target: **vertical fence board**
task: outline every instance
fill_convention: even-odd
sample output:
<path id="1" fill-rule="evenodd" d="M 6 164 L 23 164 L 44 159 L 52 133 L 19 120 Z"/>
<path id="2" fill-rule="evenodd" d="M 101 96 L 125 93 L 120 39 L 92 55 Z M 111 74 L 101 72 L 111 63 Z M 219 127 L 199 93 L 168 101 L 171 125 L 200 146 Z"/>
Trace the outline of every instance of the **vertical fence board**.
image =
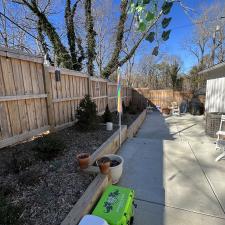
<path id="1" fill-rule="evenodd" d="M 43 65 L 43 60 L 39 57 L 26 55 L 20 52 L 15 52 L 9 49 L 5 50 L 0 49 L 0 148 L 31 137 L 49 129 L 62 128 L 71 124 L 75 119 L 75 112 L 82 98 L 88 93 L 97 105 L 98 114 L 104 112 L 107 103 L 111 111 L 117 110 L 117 85 L 101 78 L 91 77 L 83 73 L 61 68 L 60 71 L 60 80 L 56 82 L 55 75 L 55 68 L 51 66 L 47 67 Z M 127 106 L 132 98 L 132 89 L 126 87 L 122 87 L 122 96 L 124 102 Z M 7 53 L 14 52 L 6 57 Z"/>

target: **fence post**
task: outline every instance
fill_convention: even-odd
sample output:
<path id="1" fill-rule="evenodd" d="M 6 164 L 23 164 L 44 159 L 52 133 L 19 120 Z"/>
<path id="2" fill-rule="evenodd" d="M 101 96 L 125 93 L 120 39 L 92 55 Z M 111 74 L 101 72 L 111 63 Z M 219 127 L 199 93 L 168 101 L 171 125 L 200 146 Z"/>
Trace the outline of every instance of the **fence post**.
<path id="1" fill-rule="evenodd" d="M 87 93 L 91 98 L 91 79 L 90 78 L 92 77 L 88 76 L 87 81 L 88 89 L 88 93 Z"/>
<path id="2" fill-rule="evenodd" d="M 107 80 L 106 87 L 106 93 L 107 97 L 106 102 L 106 106 L 107 104 L 109 108 L 109 97 L 108 86 L 108 82 Z"/>
<path id="3" fill-rule="evenodd" d="M 50 74 L 48 68 L 48 67 L 43 65 L 44 77 L 45 93 L 46 91 L 47 97 L 47 108 L 48 118 L 48 122 L 50 126 L 50 130 L 53 131 L 55 130 L 54 120 L 55 121 L 54 111 L 52 97 L 52 91 L 51 87 Z"/>

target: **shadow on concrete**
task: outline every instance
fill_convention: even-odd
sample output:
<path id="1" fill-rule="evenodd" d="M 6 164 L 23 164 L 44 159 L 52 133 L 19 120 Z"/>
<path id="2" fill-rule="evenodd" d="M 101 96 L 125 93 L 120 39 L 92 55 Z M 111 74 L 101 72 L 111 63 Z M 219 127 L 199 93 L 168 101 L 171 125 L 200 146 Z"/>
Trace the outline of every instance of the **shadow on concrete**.
<path id="1" fill-rule="evenodd" d="M 194 121 L 182 124 L 179 131 L 177 125 L 178 121 L 168 121 L 156 111 L 147 116 L 145 123 L 142 126 L 135 138 L 128 140 L 122 147 L 119 153 L 125 159 L 124 172 L 119 185 L 135 189 L 136 195 L 135 199 L 138 206 L 135 213 L 135 225 L 141 225 L 152 224 L 156 225 L 193 224 L 200 224 L 203 220 L 205 225 L 216 224 L 220 225 L 224 223 L 224 213 L 217 199 L 210 186 L 209 182 L 206 178 L 191 149 L 188 142 L 182 142 L 180 136 L 180 132 L 186 131 L 191 128 L 197 125 Z M 170 140 L 177 140 L 179 141 L 170 142 Z"/>

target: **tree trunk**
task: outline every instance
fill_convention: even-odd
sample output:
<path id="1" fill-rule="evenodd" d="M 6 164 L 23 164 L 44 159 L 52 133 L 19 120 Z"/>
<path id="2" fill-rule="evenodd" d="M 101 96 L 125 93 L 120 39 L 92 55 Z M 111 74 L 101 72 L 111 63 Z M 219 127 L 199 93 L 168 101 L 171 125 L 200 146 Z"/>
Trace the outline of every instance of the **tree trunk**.
<path id="1" fill-rule="evenodd" d="M 86 21 L 87 39 L 87 64 L 88 74 L 91 76 L 95 75 L 94 74 L 94 67 L 93 63 L 96 56 L 95 47 L 96 46 L 95 37 L 96 34 L 94 30 L 94 25 L 93 18 L 91 10 L 92 2 L 92 0 L 86 0 L 85 3 L 85 13 Z"/>
<path id="2" fill-rule="evenodd" d="M 23 3 L 38 17 L 40 26 L 41 26 L 41 29 L 45 32 L 52 44 L 56 55 L 57 55 L 57 64 L 69 69 L 72 69 L 72 66 L 71 57 L 65 47 L 62 43 L 59 36 L 54 27 L 48 20 L 45 14 L 39 10 L 36 1 L 31 1 L 31 3 L 30 3 L 27 1 L 23 0 Z"/>

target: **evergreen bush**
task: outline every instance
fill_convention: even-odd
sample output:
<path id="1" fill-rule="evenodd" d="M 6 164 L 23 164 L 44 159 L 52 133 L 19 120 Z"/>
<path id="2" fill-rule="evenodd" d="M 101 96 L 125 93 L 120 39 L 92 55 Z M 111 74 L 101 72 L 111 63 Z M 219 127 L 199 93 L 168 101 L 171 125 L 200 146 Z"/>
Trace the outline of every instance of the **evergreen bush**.
<path id="1" fill-rule="evenodd" d="M 76 116 L 78 120 L 77 124 L 80 129 L 81 130 L 85 131 L 88 130 L 92 130 L 96 128 L 97 124 L 97 109 L 95 102 L 92 101 L 89 95 L 85 95 L 85 96 L 81 101 L 77 110 L 77 112 Z"/>
<path id="2" fill-rule="evenodd" d="M 51 135 L 53 134 L 48 134 L 50 135 L 47 135 L 38 139 L 34 147 L 33 148 L 34 151 L 36 151 L 36 156 L 40 159 L 44 161 L 46 160 L 50 160 L 54 159 L 57 155 L 64 150 L 65 146 L 63 140 L 57 136 L 58 137 Z"/>
<path id="3" fill-rule="evenodd" d="M 130 114 L 137 114 L 137 108 L 133 103 L 132 105 L 132 100 L 131 102 L 130 100 L 128 109 Z"/>
<path id="4" fill-rule="evenodd" d="M 123 114 L 126 114 L 127 110 L 127 108 L 124 101 L 122 103 Z"/>
<path id="5" fill-rule="evenodd" d="M 104 114 L 103 113 L 103 117 L 104 123 L 111 122 L 112 122 L 112 114 L 109 109 L 108 105 L 107 103 Z"/>

